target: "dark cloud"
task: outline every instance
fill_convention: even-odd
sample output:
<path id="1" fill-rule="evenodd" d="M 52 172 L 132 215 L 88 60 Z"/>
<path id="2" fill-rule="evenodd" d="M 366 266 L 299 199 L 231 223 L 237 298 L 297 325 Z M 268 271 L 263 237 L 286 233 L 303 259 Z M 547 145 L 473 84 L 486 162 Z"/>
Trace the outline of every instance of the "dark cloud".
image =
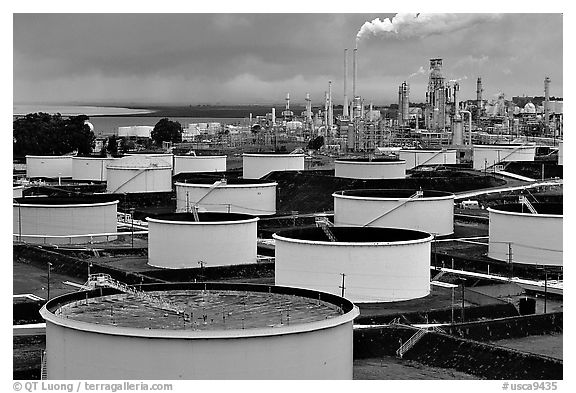
<path id="1" fill-rule="evenodd" d="M 392 14 L 46 14 L 14 14 L 14 98 L 16 102 L 38 101 L 55 102 L 75 101 L 184 102 L 267 102 L 281 99 L 288 90 L 295 97 L 303 97 L 307 91 L 320 100 L 330 78 L 338 95 L 341 91 L 344 47 L 348 47 L 351 55 L 357 33 L 365 22 L 393 17 Z M 562 16 L 558 14 L 507 14 L 496 18 L 464 15 L 469 24 L 456 22 L 454 17 L 436 18 L 446 24 L 456 23 L 457 28 L 444 33 L 434 30 L 434 34 L 414 34 L 403 40 L 370 34 L 360 41 L 358 55 L 359 73 L 358 90 L 366 98 L 378 103 L 393 102 L 399 84 L 422 67 L 427 71 L 429 57 L 444 57 L 444 74 L 448 79 L 466 78 L 461 83 L 463 97 L 474 96 L 476 76 L 483 76 L 487 88 L 512 94 L 541 94 L 544 75 L 553 77 L 553 95 L 562 95 Z M 421 73 L 409 79 L 413 97 L 423 99 L 426 74 Z"/>

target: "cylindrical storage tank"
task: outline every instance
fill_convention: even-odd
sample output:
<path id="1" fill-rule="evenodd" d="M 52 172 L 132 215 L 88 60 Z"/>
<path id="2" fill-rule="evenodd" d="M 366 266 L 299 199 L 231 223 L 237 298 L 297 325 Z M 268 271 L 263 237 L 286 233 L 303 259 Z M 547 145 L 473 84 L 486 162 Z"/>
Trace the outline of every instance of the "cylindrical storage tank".
<path id="1" fill-rule="evenodd" d="M 272 215 L 276 213 L 276 191 L 277 183 L 254 179 L 229 179 L 224 182 L 204 179 L 195 179 L 193 183 L 187 183 L 175 182 L 177 204 L 176 205 L 177 212 L 189 212 L 196 204 L 200 211 L 226 212 L 233 213 L 245 213 L 259 216 L 264 215 Z"/>
<path id="2" fill-rule="evenodd" d="M 262 380 L 312 380 L 353 379 L 353 320 L 359 313 L 357 307 L 347 299 L 321 292 L 267 285 L 216 283 L 172 283 L 144 285 L 140 287 L 146 294 L 165 300 L 177 309 L 185 310 L 183 314 L 151 307 L 149 301 L 108 288 L 99 288 L 89 291 L 70 293 L 50 300 L 39 312 L 46 321 L 46 356 L 47 376 L 48 380 L 132 380 Z"/>
<path id="3" fill-rule="evenodd" d="M 23 195 L 24 186 L 22 185 L 14 185 L 13 188 L 13 198 L 21 198 Z"/>
<path id="4" fill-rule="evenodd" d="M 339 159 L 335 161 L 335 176 L 337 177 L 357 179 L 402 179 L 406 177 L 406 161 L 400 160 L 372 159 L 373 160 L 363 159 Z"/>
<path id="5" fill-rule="evenodd" d="M 165 214 L 147 218 L 149 231 L 148 238 L 148 264 L 156 267 L 167 268 L 195 268 L 200 267 L 200 262 L 209 267 L 257 263 L 257 224 L 258 218 L 250 215 L 234 213 L 222 213 L 211 212 L 198 214 L 199 221 L 195 221 L 193 213 L 183 213 Z"/>
<path id="6" fill-rule="evenodd" d="M 523 264 L 540 265 L 563 266 L 563 205 L 558 203 L 534 203 L 533 206 L 538 214 L 532 214 L 524 204 L 507 204 L 489 208 L 489 240 L 488 257 L 503 261 Z"/>
<path id="7" fill-rule="evenodd" d="M 163 166 L 168 165 L 173 168 L 174 159 L 174 155 L 170 153 L 131 153 L 126 156 L 144 157 L 150 159 L 153 164 Z"/>
<path id="8" fill-rule="evenodd" d="M 136 193 L 159 192 L 170 192 L 172 189 L 172 171 L 170 166 L 162 163 L 156 163 L 151 159 L 146 157 L 132 156 L 128 156 L 116 161 L 107 167 L 107 192 L 112 193 Z"/>
<path id="9" fill-rule="evenodd" d="M 563 141 L 561 141 L 559 142 L 558 157 L 558 165 L 563 165 Z"/>
<path id="10" fill-rule="evenodd" d="M 494 165 L 505 162 L 518 161 L 534 161 L 536 150 L 536 145 L 503 144 L 496 144 L 492 145 L 473 145 L 473 169 L 478 170 L 491 169 Z"/>
<path id="11" fill-rule="evenodd" d="M 435 150 L 413 149 L 401 149 L 399 152 L 399 159 L 406 161 L 406 169 L 412 169 L 415 167 L 422 165 L 436 165 L 457 164 L 456 155 L 457 157 L 456 150 Z"/>
<path id="12" fill-rule="evenodd" d="M 421 191 L 411 189 L 361 189 L 334 192 L 334 222 L 336 226 L 351 226 L 388 227 L 403 228 L 423 231 L 440 236 L 452 234 L 454 230 L 454 194 L 440 191 L 423 190 L 421 195 L 415 195 Z"/>
<path id="13" fill-rule="evenodd" d="M 304 154 L 289 154 L 267 153 L 243 153 L 243 178 L 248 179 L 258 179 L 274 171 L 283 171 L 304 170 Z"/>
<path id="14" fill-rule="evenodd" d="M 174 156 L 174 174 L 183 173 L 214 172 L 222 172 L 226 171 L 226 155 L 221 156 Z"/>
<path id="15" fill-rule="evenodd" d="M 330 227 L 329 230 L 337 240 L 332 242 L 321 228 L 313 228 L 283 230 L 273 235 L 275 242 L 275 284 L 325 291 L 334 294 L 340 294 L 344 285 L 344 296 L 352 301 L 362 303 L 399 301 L 424 297 L 430 293 L 430 255 L 433 236 L 425 232 L 393 228 Z"/>
<path id="16" fill-rule="evenodd" d="M 107 166 L 120 158 L 106 157 L 74 157 L 72 161 L 72 180 L 99 181 L 106 181 L 107 177 Z"/>
<path id="17" fill-rule="evenodd" d="M 68 244 L 73 244 L 93 242 L 102 242 L 116 239 L 115 235 L 97 235 L 95 234 L 117 233 L 117 208 L 118 200 L 111 200 L 109 196 L 96 198 L 86 197 L 78 198 L 28 197 L 15 199 L 13 205 L 13 233 L 16 239 L 29 243 Z M 27 235 L 37 235 L 41 236 L 29 236 Z"/>
<path id="18" fill-rule="evenodd" d="M 26 155 L 26 177 L 31 178 L 44 177 L 48 178 L 71 177 L 72 175 L 72 156 L 42 156 Z"/>
<path id="19" fill-rule="evenodd" d="M 154 128 L 153 126 L 122 126 L 118 128 L 118 137 L 134 137 L 149 138 L 151 137 L 151 133 Z"/>

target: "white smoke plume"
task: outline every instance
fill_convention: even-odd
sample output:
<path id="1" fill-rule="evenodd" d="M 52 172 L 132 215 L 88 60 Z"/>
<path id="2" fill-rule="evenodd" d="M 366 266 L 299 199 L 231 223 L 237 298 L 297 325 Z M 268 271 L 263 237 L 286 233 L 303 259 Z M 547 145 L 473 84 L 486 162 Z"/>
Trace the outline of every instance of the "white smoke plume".
<path id="1" fill-rule="evenodd" d="M 427 73 L 424 67 L 422 66 L 421 65 L 417 71 L 413 73 L 408 76 L 408 79 L 410 79 L 419 75 Z"/>
<path id="2" fill-rule="evenodd" d="M 377 18 L 369 22 L 364 23 L 357 34 L 356 40 L 358 41 L 370 35 L 387 37 L 406 38 L 410 38 L 414 37 L 421 38 L 437 34 L 443 34 L 463 29 L 478 24 L 500 18 L 499 14 L 466 14 L 444 13 L 397 13 L 392 19 L 388 18 L 381 20 Z"/>
<path id="3" fill-rule="evenodd" d="M 469 78 L 466 75 L 464 76 L 456 79 L 452 79 L 448 81 L 450 82 L 459 82 L 463 80 L 467 80 Z"/>

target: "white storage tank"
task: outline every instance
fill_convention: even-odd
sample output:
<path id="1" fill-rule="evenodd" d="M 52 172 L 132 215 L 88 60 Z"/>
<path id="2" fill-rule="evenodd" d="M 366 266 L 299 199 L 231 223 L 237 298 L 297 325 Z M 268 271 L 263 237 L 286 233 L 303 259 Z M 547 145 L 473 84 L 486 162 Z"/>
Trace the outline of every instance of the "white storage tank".
<path id="1" fill-rule="evenodd" d="M 22 185 L 13 185 L 13 198 L 21 198 L 23 195 L 24 186 Z"/>
<path id="2" fill-rule="evenodd" d="M 351 380 L 353 376 L 353 320 L 359 313 L 357 307 L 347 299 L 321 292 L 267 285 L 216 283 L 171 283 L 139 286 L 145 293 L 156 298 L 160 297 L 175 307 L 176 312 L 152 307 L 149 301 L 108 288 L 98 288 L 90 291 L 74 292 L 50 300 L 39 312 L 46 321 L 46 356 L 47 376 L 49 380 L 212 380 Z"/>
<path id="3" fill-rule="evenodd" d="M 373 159 L 367 159 L 356 158 L 352 159 L 341 159 L 335 160 L 335 176 L 337 177 L 357 179 L 402 179 L 406 177 L 406 161 L 402 160 L 383 159 L 379 158 Z"/>
<path id="4" fill-rule="evenodd" d="M 106 157 L 74 157 L 72 161 L 72 180 L 97 181 L 106 181 L 107 177 L 107 166 L 120 158 Z"/>
<path id="5" fill-rule="evenodd" d="M 28 197 L 14 199 L 13 208 L 13 230 L 14 238 L 29 243 L 66 244 L 73 244 L 93 242 L 102 242 L 116 239 L 116 235 L 103 235 L 95 236 L 95 234 L 117 233 L 117 208 L 118 200 L 114 200 L 109 196 L 61 198 L 49 197 Z"/>
<path id="6" fill-rule="evenodd" d="M 200 261 L 205 266 L 210 267 L 257 263 L 257 224 L 258 218 L 250 215 L 234 213 L 208 212 L 198 214 L 199 221 L 195 221 L 193 213 L 176 213 L 159 215 L 147 218 L 149 231 L 148 238 L 148 264 L 155 267 L 183 269 L 200 267 Z"/>
<path id="7" fill-rule="evenodd" d="M 391 227 L 411 229 L 423 231 L 440 236 L 452 234 L 454 230 L 454 194 L 440 191 L 407 189 L 359 189 L 339 191 L 332 194 L 334 198 L 334 222 L 336 226 L 350 226 Z"/>
<path id="8" fill-rule="evenodd" d="M 181 156 L 174 156 L 174 174 L 183 173 L 213 172 L 226 172 L 226 155 L 216 156 L 205 156 L 183 155 Z"/>
<path id="9" fill-rule="evenodd" d="M 304 170 L 304 154 L 290 154 L 268 153 L 243 153 L 243 178 L 248 179 L 259 179 L 268 174 L 275 171 L 285 171 Z"/>
<path id="10" fill-rule="evenodd" d="M 151 137 L 151 133 L 154 128 L 153 126 L 122 126 L 118 128 L 118 137 L 134 137 L 149 138 Z"/>
<path id="11" fill-rule="evenodd" d="M 456 150 L 435 149 L 401 149 L 399 152 L 399 159 L 406 161 L 406 169 L 412 169 L 421 165 L 436 165 L 457 164 L 457 154 Z"/>
<path id="12" fill-rule="evenodd" d="M 142 156 L 127 156 L 108 165 L 107 170 L 107 193 L 136 193 L 159 192 L 170 192 L 172 189 L 172 170 L 170 166 L 161 162 L 155 162 L 153 159 Z"/>
<path id="13" fill-rule="evenodd" d="M 190 212 L 193 206 L 198 205 L 199 211 L 205 211 L 239 213 L 244 213 L 258 216 L 265 215 L 272 215 L 276 213 L 276 191 L 277 183 L 258 179 L 224 179 L 217 181 L 213 179 L 196 179 L 192 182 L 175 182 L 177 212 Z"/>
<path id="14" fill-rule="evenodd" d="M 163 165 L 168 165 L 173 168 L 174 159 L 174 155 L 170 153 L 131 153 L 126 156 L 144 157 L 150 159 L 153 164 L 160 165 L 165 166 Z"/>
<path id="15" fill-rule="evenodd" d="M 558 155 L 558 165 L 563 165 L 563 141 L 561 141 L 559 142 Z"/>
<path id="16" fill-rule="evenodd" d="M 512 254 L 511 258 L 513 263 L 537 265 L 563 266 L 563 205 L 559 203 L 536 203 L 532 204 L 538 214 L 531 213 L 525 204 L 507 204 L 489 208 L 489 243 L 488 256 L 494 259 L 509 262 L 510 258 L 510 250 Z"/>
<path id="17" fill-rule="evenodd" d="M 392 228 L 333 227 L 329 228 L 336 240 L 332 242 L 321 228 L 311 228 L 283 230 L 273 235 L 275 242 L 275 284 L 323 291 L 334 294 L 341 294 L 344 280 L 344 297 L 355 302 L 363 303 L 400 301 L 424 297 L 430 293 L 430 262 L 432 235 L 420 231 Z"/>
<path id="18" fill-rule="evenodd" d="M 26 155 L 26 176 L 29 178 L 45 177 L 46 178 L 58 178 L 60 177 L 67 178 L 72 176 L 72 156 L 44 156 Z"/>
<path id="19" fill-rule="evenodd" d="M 495 144 L 491 145 L 473 145 L 473 169 L 478 170 L 493 169 L 493 166 L 500 163 L 516 161 L 534 161 L 536 150 L 536 145 L 506 144 Z"/>

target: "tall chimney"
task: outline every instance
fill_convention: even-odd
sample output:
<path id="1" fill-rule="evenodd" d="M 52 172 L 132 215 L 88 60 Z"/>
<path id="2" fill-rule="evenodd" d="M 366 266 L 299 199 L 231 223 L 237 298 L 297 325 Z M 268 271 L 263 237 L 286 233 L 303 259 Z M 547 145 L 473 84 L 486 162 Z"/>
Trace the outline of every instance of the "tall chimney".
<path id="1" fill-rule="evenodd" d="M 328 126 L 330 130 L 332 129 L 333 121 L 333 111 L 332 96 L 331 85 L 331 81 L 329 81 L 328 88 Z"/>
<path id="2" fill-rule="evenodd" d="M 272 125 L 275 125 L 276 123 L 276 114 L 274 106 L 272 109 Z"/>
<path id="3" fill-rule="evenodd" d="M 477 92 L 476 90 L 477 95 L 476 99 L 477 103 L 477 116 L 479 117 L 481 116 L 482 108 L 482 94 L 483 90 L 482 85 L 482 81 L 481 77 L 478 77 L 477 82 Z"/>
<path id="4" fill-rule="evenodd" d="M 353 55 L 353 72 L 352 91 L 353 99 L 355 99 L 357 95 L 356 94 L 356 90 L 357 70 L 357 48 L 354 48 Z"/>
<path id="5" fill-rule="evenodd" d="M 544 121 L 545 131 L 548 132 L 549 128 L 549 86 L 551 81 L 550 77 L 546 76 L 544 80 L 544 94 L 545 98 L 544 103 Z"/>
<path id="6" fill-rule="evenodd" d="M 348 48 L 344 49 L 344 82 L 343 80 L 344 85 L 344 89 L 343 108 L 343 117 L 349 117 L 348 108 L 347 85 L 347 49 Z"/>
<path id="7" fill-rule="evenodd" d="M 306 105 L 306 118 L 307 122 L 311 122 L 312 120 L 312 116 L 311 103 L 310 94 L 308 93 L 306 93 L 306 99 L 305 97 Z"/>

